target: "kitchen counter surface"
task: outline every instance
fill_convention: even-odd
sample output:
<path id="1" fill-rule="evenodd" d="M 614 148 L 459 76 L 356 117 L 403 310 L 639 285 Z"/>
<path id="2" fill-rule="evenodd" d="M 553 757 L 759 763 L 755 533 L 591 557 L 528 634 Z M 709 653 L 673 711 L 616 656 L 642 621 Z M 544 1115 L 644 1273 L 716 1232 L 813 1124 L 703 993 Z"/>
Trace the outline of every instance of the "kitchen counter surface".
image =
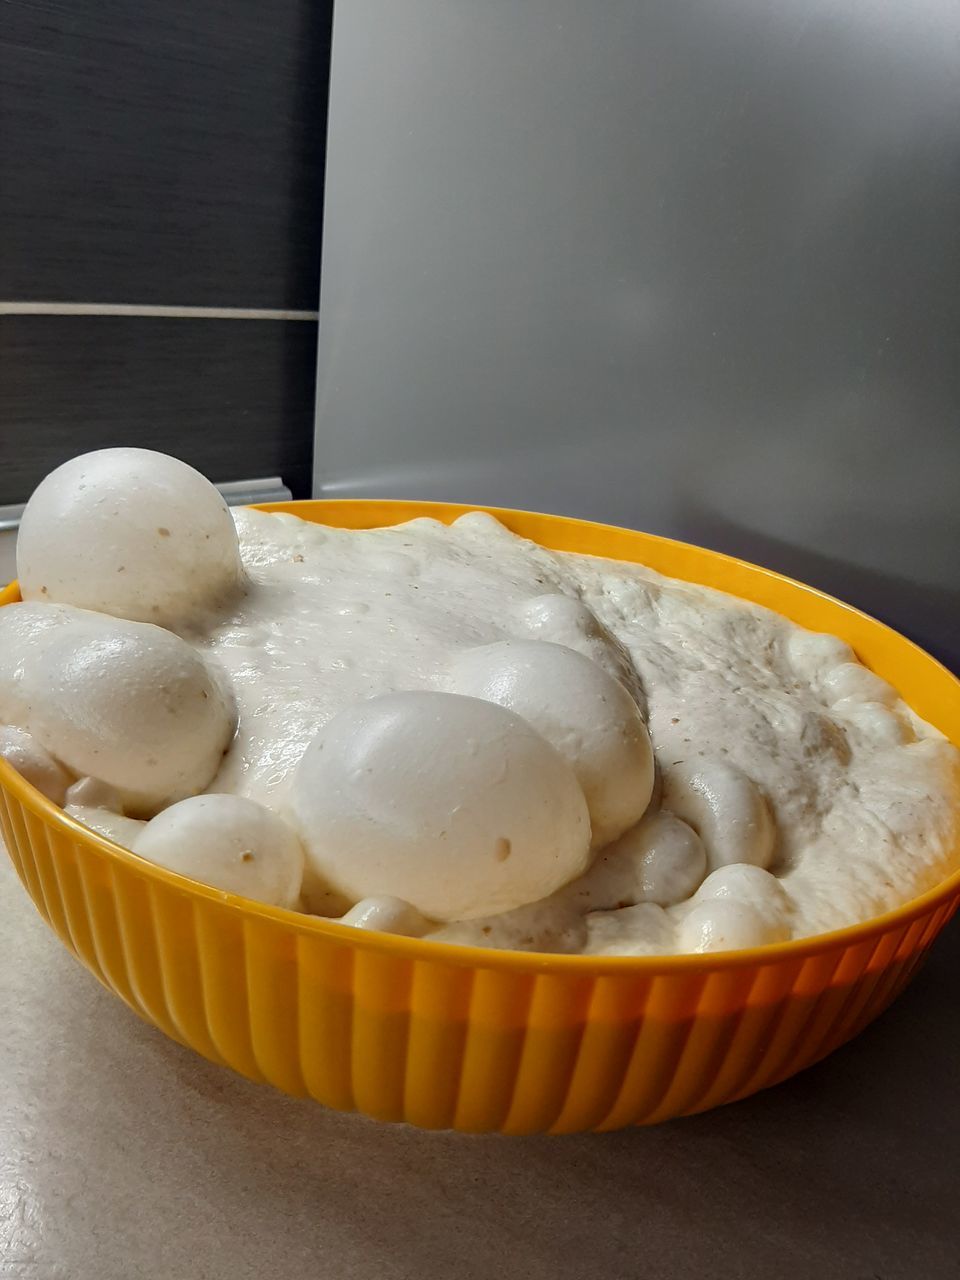
<path id="1" fill-rule="evenodd" d="M 956 1067 L 960 1052 L 960 927 L 948 928 L 923 971 L 897 1004 L 857 1040 L 822 1064 L 779 1087 L 725 1109 L 645 1130 L 555 1138 L 462 1137 L 377 1124 L 280 1095 L 211 1065 L 141 1022 L 74 960 L 39 919 L 0 849 L 0 1278 L 6 1280 L 243 1280 L 248 1277 L 324 1280 L 606 1280 L 735 1277 L 739 1280 L 954 1280 L 960 1255 L 956 1191 L 960 1160 Z"/>

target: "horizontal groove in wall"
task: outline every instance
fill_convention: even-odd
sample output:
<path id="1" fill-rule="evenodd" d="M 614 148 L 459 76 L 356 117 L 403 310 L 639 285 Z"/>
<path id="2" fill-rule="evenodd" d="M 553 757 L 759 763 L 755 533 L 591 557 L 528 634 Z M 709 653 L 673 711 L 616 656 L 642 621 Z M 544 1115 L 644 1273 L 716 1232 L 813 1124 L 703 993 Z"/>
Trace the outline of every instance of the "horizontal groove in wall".
<path id="1" fill-rule="evenodd" d="M 161 305 L 0 301 L 0 315 L 114 317 L 178 319 L 273 320 L 286 321 L 317 321 L 318 311 L 224 307 Z"/>

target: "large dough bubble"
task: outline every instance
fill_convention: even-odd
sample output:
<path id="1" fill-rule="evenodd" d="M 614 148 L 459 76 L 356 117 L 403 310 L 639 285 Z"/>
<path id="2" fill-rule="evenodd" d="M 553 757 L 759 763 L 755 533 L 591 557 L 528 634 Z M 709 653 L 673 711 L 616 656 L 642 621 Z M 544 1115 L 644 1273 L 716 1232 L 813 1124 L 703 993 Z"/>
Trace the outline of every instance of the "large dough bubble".
<path id="1" fill-rule="evenodd" d="M 749 863 L 765 869 L 773 862 L 776 842 L 776 829 L 766 798 L 754 782 L 729 762 L 719 759 L 707 759 L 695 762 L 682 762 L 665 769 L 662 797 L 663 806 L 686 821 L 699 835 L 705 846 L 709 871 L 733 863 Z"/>
<path id="2" fill-rule="evenodd" d="M 225 603 L 243 579 L 237 535 L 232 516 L 221 494 L 206 478 L 182 461 L 151 450 L 118 447 L 87 453 L 67 462 L 44 478 L 25 506 L 18 537 L 17 564 L 21 593 L 25 600 L 62 602 L 132 620 L 175 627 L 187 626 L 204 611 Z"/>
<path id="3" fill-rule="evenodd" d="M 13 725 L 0 724 L 0 755 L 32 785 L 56 804 L 63 805 L 72 778 L 61 764 L 26 731 Z"/>
<path id="4" fill-rule="evenodd" d="M 292 828 L 274 812 L 247 798 L 226 794 L 206 794 L 188 798 L 163 811 L 145 826 L 132 844 L 135 852 L 155 863 L 209 885 L 271 905 L 292 908 L 298 901 L 303 873 L 303 851 Z"/>
<path id="5" fill-rule="evenodd" d="M 505 641 L 470 649 L 457 655 L 450 667 L 447 686 L 455 692 L 500 704 L 523 717 L 564 756 L 575 772 L 587 800 L 592 826 L 594 847 L 602 847 L 638 822 L 650 802 L 654 780 L 654 764 L 649 734 L 635 702 L 623 685 L 590 659 L 565 646 L 539 641 Z"/>
<path id="6" fill-rule="evenodd" d="M 528 723 L 509 711 L 485 701 L 438 692 L 407 692 L 380 696 L 351 705 L 326 724 L 308 748 L 293 781 L 292 806 L 312 874 L 351 901 L 386 895 L 404 899 L 432 920 L 448 921 L 495 914 L 544 897 L 584 871 L 589 856 L 590 826 L 584 795 L 570 766 Z"/>
<path id="7" fill-rule="evenodd" d="M 99 779 L 117 790 L 127 811 L 135 816 L 149 815 L 165 805 L 203 789 L 213 778 L 234 731 L 234 712 L 214 671 L 188 642 L 158 627 L 121 620 L 70 607 L 24 603 L 7 606 L 0 614 L 0 720 L 25 730 L 72 773 Z M 24 637 L 32 637 L 33 643 L 24 647 Z"/>

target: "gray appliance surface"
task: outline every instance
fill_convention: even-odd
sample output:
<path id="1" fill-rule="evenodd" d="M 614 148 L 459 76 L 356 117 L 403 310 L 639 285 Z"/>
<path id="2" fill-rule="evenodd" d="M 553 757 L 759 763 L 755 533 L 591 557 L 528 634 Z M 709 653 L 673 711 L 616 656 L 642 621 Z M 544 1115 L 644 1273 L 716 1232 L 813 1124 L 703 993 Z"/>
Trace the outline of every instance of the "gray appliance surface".
<path id="1" fill-rule="evenodd" d="M 935 0 L 808 0 L 772 5 L 752 0 L 526 1 L 355 0 L 335 13 L 319 345 L 315 491 L 319 494 L 413 496 L 540 508 L 627 524 L 736 552 L 815 583 L 882 616 L 960 667 L 960 517 L 960 7 Z"/>

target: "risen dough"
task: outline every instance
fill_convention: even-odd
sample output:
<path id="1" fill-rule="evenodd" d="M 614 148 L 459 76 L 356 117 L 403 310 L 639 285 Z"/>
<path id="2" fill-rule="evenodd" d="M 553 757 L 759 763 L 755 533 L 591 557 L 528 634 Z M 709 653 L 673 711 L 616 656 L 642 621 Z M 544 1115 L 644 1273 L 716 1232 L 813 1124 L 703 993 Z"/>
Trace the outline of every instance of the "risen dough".
<path id="1" fill-rule="evenodd" d="M 582 787 L 590 813 L 594 846 L 600 849 L 636 823 L 649 805 L 654 777 L 651 742 L 636 703 L 623 685 L 590 659 L 562 645 L 533 641 L 508 641 L 468 649 L 454 657 L 446 683 L 455 692 L 492 701 L 517 713 L 535 727 L 571 765 Z"/>
<path id="2" fill-rule="evenodd" d="M 66 813 L 90 829 L 104 836 L 127 849 L 133 849 L 136 840 L 147 824 L 143 821 L 129 818 L 107 809 L 76 804 L 68 804 L 65 809 Z"/>
<path id="3" fill-rule="evenodd" d="M 303 873 L 303 851 L 293 830 L 274 812 L 246 798 L 231 795 L 210 794 L 188 798 L 165 810 L 145 826 L 134 841 L 134 852 L 169 869 L 224 890 L 276 906 L 293 907 L 298 901 Z"/>
<path id="4" fill-rule="evenodd" d="M 589 821 L 583 794 L 569 765 L 529 724 L 507 709 L 473 698 L 435 692 L 406 692 L 354 703 L 325 725 L 304 754 L 292 786 L 292 807 L 314 874 L 354 901 L 374 895 L 401 896 L 434 920 L 463 919 L 509 909 L 546 896 L 584 870 L 589 854 Z"/>
<path id="5" fill-rule="evenodd" d="M 343 915 L 340 922 L 359 928 L 415 937 L 423 936 L 433 925 L 408 902 L 387 895 L 362 899 Z"/>
<path id="6" fill-rule="evenodd" d="M 51 604 L 26 547 L 27 588 L 46 602 L 0 609 L 0 719 L 29 732 L 41 752 L 51 795 L 71 778 L 70 812 L 196 877 L 286 906 L 298 902 L 356 924 L 481 945 L 611 955 L 762 945 L 846 925 L 879 913 L 927 889 L 958 864 L 960 773 L 957 752 L 835 637 L 807 632 L 765 609 L 631 565 L 551 552 L 515 537 L 490 517 L 475 512 L 446 527 L 429 518 L 391 529 L 348 532 L 250 511 L 236 514 L 245 575 L 223 539 L 224 555 L 200 553 L 183 595 L 167 571 L 175 531 L 132 543 L 158 571 L 145 597 L 136 590 L 97 596 L 101 608 L 136 612 L 146 600 L 180 635 Z M 130 820 L 206 786 L 221 794 L 173 804 L 143 829 Z M 302 898 L 296 899 L 302 856 L 280 814 L 294 819 L 309 847 Z M 243 797 L 275 812 L 251 822 L 238 813 Z M 105 588 L 102 561 L 76 576 Z M 643 750 L 647 728 L 657 756 L 659 786 Z M 445 692 L 454 673 L 456 687 L 482 693 L 486 702 Z M 587 790 L 597 844 L 620 835 L 591 856 Z M 528 670 L 514 661 L 523 652 L 540 655 Z M 233 696 L 239 707 L 239 731 L 231 743 Z"/>
<path id="7" fill-rule="evenodd" d="M 708 867 L 712 870 L 730 863 L 749 863 L 762 867 L 768 866 L 773 858 L 776 834 L 767 802 L 753 781 L 737 768 L 722 760 L 706 760 L 699 763 L 679 762 L 665 771 L 662 800 L 665 807 L 685 820 L 700 836 L 706 850 Z"/>
<path id="8" fill-rule="evenodd" d="M 64 463 L 41 482 L 24 509 L 17 541 L 17 567 L 23 599 L 66 603 L 137 621 L 173 625 L 193 622 L 235 594 L 243 576 L 235 527 L 223 497 L 200 473 L 177 459 L 146 449 L 114 448 L 88 453 Z"/>
<path id="9" fill-rule="evenodd" d="M 68 606 L 23 603 L 0 609 L 0 720 L 23 728 L 74 774 L 92 776 L 115 788 L 129 812 L 142 816 L 204 788 L 211 781 L 232 735 L 235 716 L 206 660 L 188 642 L 158 627 L 116 619 Z"/>
<path id="10" fill-rule="evenodd" d="M 71 776 L 56 759 L 37 742 L 30 733 L 13 725 L 0 725 L 0 755 L 30 783 L 55 803 L 60 805 L 64 803 L 71 780 Z"/>

